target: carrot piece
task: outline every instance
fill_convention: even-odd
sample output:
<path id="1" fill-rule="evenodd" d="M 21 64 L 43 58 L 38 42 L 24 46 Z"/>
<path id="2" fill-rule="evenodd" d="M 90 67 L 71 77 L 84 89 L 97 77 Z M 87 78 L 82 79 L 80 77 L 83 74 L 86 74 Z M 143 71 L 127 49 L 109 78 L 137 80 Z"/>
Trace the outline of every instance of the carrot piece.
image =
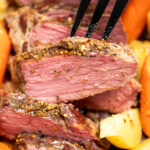
<path id="1" fill-rule="evenodd" d="M 6 142 L 0 142 L 0 150 L 13 150 L 13 145 L 10 144 Z"/>
<path id="2" fill-rule="evenodd" d="M 138 38 L 142 32 L 146 24 L 147 18 L 147 14 L 150 9 L 150 0 L 130 0 L 121 18 L 123 25 L 125 32 L 126 30 L 128 40 L 129 42 Z"/>
<path id="3" fill-rule="evenodd" d="M 146 135 L 150 137 L 150 53 L 149 53 L 145 60 L 142 71 L 141 82 L 142 86 L 142 90 L 140 100 L 140 104 L 141 106 L 140 105 L 141 114 L 140 112 L 142 126 L 143 130 Z"/>
<path id="4" fill-rule="evenodd" d="M 149 36 L 150 34 L 150 12 L 149 10 L 147 17 L 147 29 Z"/>
<path id="5" fill-rule="evenodd" d="M 8 35 L 5 28 L 2 23 L 1 21 L 0 24 L 0 88 L 4 77 L 4 74 L 5 72 L 8 59 L 11 48 L 11 43 Z"/>

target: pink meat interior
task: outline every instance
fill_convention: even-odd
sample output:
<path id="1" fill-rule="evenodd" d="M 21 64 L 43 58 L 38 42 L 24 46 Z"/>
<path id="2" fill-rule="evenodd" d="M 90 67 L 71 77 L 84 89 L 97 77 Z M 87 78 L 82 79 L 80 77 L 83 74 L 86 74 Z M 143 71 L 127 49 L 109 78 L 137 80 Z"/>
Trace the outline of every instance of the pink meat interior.
<path id="1" fill-rule="evenodd" d="M 65 26 L 56 24 L 49 22 L 50 23 L 46 22 L 48 23 L 42 23 L 44 24 L 40 25 L 39 24 L 35 26 L 31 34 L 30 38 L 30 42 L 31 44 L 37 41 L 40 41 L 40 43 L 46 44 L 50 42 L 54 42 L 60 40 L 64 38 L 67 38 L 69 36 L 71 29 L 70 27 Z M 83 28 L 79 28 L 76 34 L 78 36 L 84 37 L 86 33 L 86 29 Z M 93 33 L 92 37 L 93 37 L 97 39 L 101 38 L 100 37 L 97 33 Z"/>
<path id="2" fill-rule="evenodd" d="M 47 100 L 49 99 L 51 103 L 60 103 L 59 99 L 64 100 L 64 101 L 84 98 L 88 96 L 103 92 L 109 89 L 114 89 L 125 84 L 130 78 L 135 76 L 137 64 L 135 63 L 128 63 L 121 60 L 110 57 L 103 56 L 99 54 L 97 57 L 93 57 L 89 58 L 76 56 L 57 56 L 44 58 L 38 61 L 32 60 L 26 61 L 22 63 L 22 68 L 24 76 L 26 83 L 26 91 L 28 95 L 33 97 L 40 98 Z"/>

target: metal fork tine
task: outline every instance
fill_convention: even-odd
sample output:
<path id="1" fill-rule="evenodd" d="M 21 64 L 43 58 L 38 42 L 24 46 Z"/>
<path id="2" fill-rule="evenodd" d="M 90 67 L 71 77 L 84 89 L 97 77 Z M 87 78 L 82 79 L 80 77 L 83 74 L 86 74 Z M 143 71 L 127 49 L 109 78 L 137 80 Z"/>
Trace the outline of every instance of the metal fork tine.
<path id="1" fill-rule="evenodd" d="M 104 32 L 102 36 L 103 39 L 106 40 L 107 40 L 107 39 L 109 36 L 114 27 L 121 15 L 125 7 L 129 0 L 116 0 L 116 2 L 111 15 L 108 22 Z"/>
<path id="2" fill-rule="evenodd" d="M 85 13 L 85 12 L 87 9 L 91 0 L 81 0 L 80 5 L 78 9 L 74 23 L 71 31 L 70 36 L 71 37 L 75 34 L 78 27 Z"/>
<path id="3" fill-rule="evenodd" d="M 92 33 L 96 27 L 98 22 L 102 15 L 109 1 L 110 0 L 99 0 L 97 6 L 95 10 L 90 24 L 88 28 L 88 30 L 86 34 L 86 37 L 90 38 Z"/>

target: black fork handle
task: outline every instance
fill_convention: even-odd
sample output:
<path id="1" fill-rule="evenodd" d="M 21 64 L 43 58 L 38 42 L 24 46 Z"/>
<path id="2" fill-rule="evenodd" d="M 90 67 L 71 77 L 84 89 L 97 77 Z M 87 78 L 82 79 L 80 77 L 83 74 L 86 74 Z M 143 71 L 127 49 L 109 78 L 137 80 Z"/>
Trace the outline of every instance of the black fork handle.
<path id="1" fill-rule="evenodd" d="M 70 34 L 70 37 L 74 36 L 74 34 L 75 34 L 78 27 L 87 9 L 91 0 L 81 0 L 80 5 L 78 9 L 74 23 Z"/>
<path id="2" fill-rule="evenodd" d="M 121 15 L 123 11 L 129 0 L 116 0 L 116 2 L 111 15 L 108 22 L 104 32 L 102 36 L 102 39 L 107 40 L 114 27 Z"/>
<path id="3" fill-rule="evenodd" d="M 109 1 L 110 0 L 99 0 L 98 2 L 95 10 L 90 24 L 87 31 L 86 36 L 86 37 L 90 38 L 92 33 L 93 33 L 94 29 L 96 28 L 97 24 L 101 17 Z"/>

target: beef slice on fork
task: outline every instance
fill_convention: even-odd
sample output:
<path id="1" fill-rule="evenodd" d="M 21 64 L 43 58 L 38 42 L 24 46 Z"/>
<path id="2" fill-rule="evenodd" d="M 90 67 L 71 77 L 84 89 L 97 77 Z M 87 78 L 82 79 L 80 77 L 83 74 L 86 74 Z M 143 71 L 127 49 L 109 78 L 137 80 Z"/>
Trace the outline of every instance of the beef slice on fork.
<path id="1" fill-rule="evenodd" d="M 135 59 L 130 50 L 114 43 L 108 43 L 102 40 L 103 41 L 92 39 L 77 37 L 62 39 L 59 43 L 43 49 L 38 49 L 34 51 L 22 53 L 14 57 L 11 66 L 12 73 L 16 84 L 21 91 L 25 93 L 29 96 L 51 103 L 64 103 L 71 102 L 75 100 L 79 100 L 84 98 L 105 92 L 109 90 L 115 89 L 125 85 L 131 78 L 135 77 L 138 63 Z"/>

